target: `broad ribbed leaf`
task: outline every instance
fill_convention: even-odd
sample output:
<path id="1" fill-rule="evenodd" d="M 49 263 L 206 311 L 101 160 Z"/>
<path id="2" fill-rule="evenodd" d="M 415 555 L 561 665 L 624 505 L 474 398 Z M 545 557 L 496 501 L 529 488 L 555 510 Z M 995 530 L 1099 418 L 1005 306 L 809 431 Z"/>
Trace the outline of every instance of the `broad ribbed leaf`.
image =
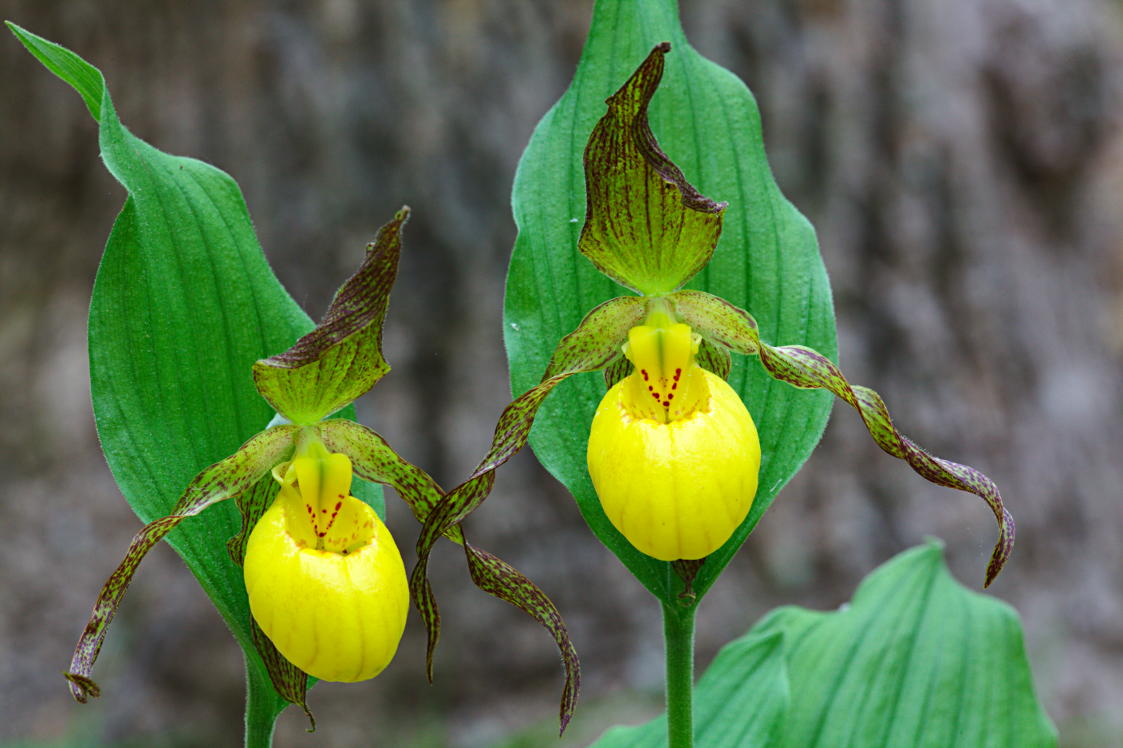
<path id="1" fill-rule="evenodd" d="M 382 329 L 388 305 L 390 292 L 396 278 L 401 246 L 401 230 L 409 215 L 409 207 L 402 207 L 392 220 L 381 228 L 375 241 L 368 246 L 366 258 L 358 270 L 339 289 L 322 320 L 313 331 L 302 337 L 288 350 L 257 362 L 253 365 L 253 376 L 258 392 L 280 413 L 294 423 L 314 424 L 355 400 L 370 389 L 390 368 L 382 354 Z"/>
<path id="2" fill-rule="evenodd" d="M 784 654 L 783 635 L 761 637 L 750 634 L 724 646 L 696 685 L 694 727 L 696 748 L 766 747 L 775 745 L 782 733 L 790 697 Z M 589 748 L 664 748 L 667 744 L 666 715 L 640 726 L 611 728 Z"/>
<path id="3" fill-rule="evenodd" d="M 744 636 L 723 648 L 698 683 L 695 695 L 695 744 L 697 748 L 747 746 L 777 748 L 868 748 L 875 746 L 1002 748 L 1049 748 L 1058 744 L 1055 730 L 1037 699 L 1017 614 L 1001 601 L 970 591 L 951 578 L 943 559 L 941 544 L 934 542 L 906 551 L 875 570 L 860 584 L 851 603 L 829 613 L 791 607 L 775 610 Z M 665 716 L 643 726 L 610 730 L 591 748 L 656 748 L 667 745 Z"/>
<path id="4" fill-rule="evenodd" d="M 1058 744 L 1054 727 L 1038 702 L 1016 612 L 999 600 L 970 591 L 951 577 L 944 562 L 940 543 L 934 541 L 902 553 L 873 572 L 858 588 L 851 603 L 830 614 L 786 607 L 771 614 L 748 634 L 754 637 L 783 632 L 792 700 L 780 748 L 867 748 L 871 746 L 1018 748 L 1045 748 Z"/>
<path id="5" fill-rule="evenodd" d="M 129 193 L 107 243 L 95 283 L 89 318 L 89 343 L 93 410 L 102 447 L 122 494 L 145 523 L 169 514 L 185 487 L 200 470 L 232 454 L 244 440 L 263 429 L 274 413 L 254 389 L 250 368 L 254 361 L 286 349 L 314 326 L 276 280 L 262 254 L 238 186 L 227 174 L 199 161 L 165 154 L 132 135 L 119 122 L 101 73 L 68 50 L 10 24 L 11 30 L 35 57 L 79 93 L 99 126 L 100 154 L 107 168 Z M 224 542 L 239 532 L 241 522 L 235 507 L 228 501 L 186 521 L 166 537 L 207 593 L 245 651 L 251 687 L 269 682 L 252 640 L 249 609 L 240 569 L 229 559 Z M 267 731 L 285 702 L 272 692 L 253 691 L 247 730 L 257 735 Z M 381 508 L 381 493 L 355 485 L 356 495 Z"/>
<path id="6" fill-rule="evenodd" d="M 582 153 L 593 127 L 606 111 L 605 100 L 621 87 L 658 43 L 671 42 L 661 83 L 649 106 L 650 125 L 660 147 L 698 191 L 712 200 L 728 202 L 721 238 L 711 261 L 689 284 L 751 310 L 760 322 L 762 337 L 776 345 L 803 344 L 834 358 L 837 347 L 830 291 L 812 227 L 779 192 L 766 161 L 757 109 L 750 93 L 735 76 L 703 58 L 686 42 L 674 0 L 618 2 L 597 1 L 586 46 L 570 88 L 540 122 L 520 162 L 513 194 L 513 209 L 519 232 L 508 273 L 504 328 L 514 394 L 523 393 L 538 383 L 556 343 L 573 328 L 587 311 L 621 291 L 576 250 L 586 208 Z M 711 555 L 695 579 L 695 590 L 702 595 L 785 483 L 795 474 L 819 439 L 832 404 L 827 393 L 800 391 L 770 378 L 755 359 L 735 358 L 728 381 L 743 397 L 758 427 L 762 450 L 760 488 L 745 524 L 723 548 Z M 593 413 L 606 390 L 603 376 L 590 373 L 563 383 L 542 405 L 529 441 L 541 463 L 573 493 L 588 524 L 654 594 L 670 603 L 681 587 L 663 562 L 636 563 L 634 548 L 610 529 L 586 471 L 586 445 Z"/>

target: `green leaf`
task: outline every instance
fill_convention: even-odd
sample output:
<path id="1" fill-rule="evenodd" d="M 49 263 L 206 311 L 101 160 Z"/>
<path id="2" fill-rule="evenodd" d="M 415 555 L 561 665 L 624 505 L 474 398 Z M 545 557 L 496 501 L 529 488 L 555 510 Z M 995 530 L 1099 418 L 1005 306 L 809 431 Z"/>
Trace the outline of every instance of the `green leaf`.
<path id="1" fill-rule="evenodd" d="M 294 423 L 309 425 L 314 424 L 352 402 L 371 388 L 390 369 L 381 352 L 382 328 L 388 305 L 390 292 L 396 278 L 401 246 L 401 230 L 409 215 L 409 207 L 402 207 L 392 220 L 381 228 L 375 241 L 368 246 L 366 258 L 358 270 L 339 289 L 320 324 L 286 351 L 254 363 L 253 375 L 258 391 L 281 414 Z"/>
<path id="2" fill-rule="evenodd" d="M 829 613 L 790 607 L 776 609 L 741 638 L 723 648 L 698 683 L 695 693 L 696 748 L 723 748 L 740 745 L 779 748 L 868 748 L 874 746 L 1005 748 L 1048 748 L 1057 744 L 1056 731 L 1037 699 L 1017 614 L 1003 602 L 968 590 L 952 578 L 943 560 L 941 545 L 935 541 L 905 552 L 879 567 L 860 584 L 851 603 Z M 611 729 L 591 748 L 654 748 L 667 745 L 665 716 L 641 727 Z"/>
<path id="3" fill-rule="evenodd" d="M 232 454 L 246 438 L 262 430 L 274 413 L 255 391 L 250 370 L 254 361 L 287 348 L 313 324 L 280 285 L 263 257 L 238 186 L 227 174 L 199 161 L 165 154 L 132 135 L 119 122 L 101 73 L 70 51 L 9 23 L 14 34 L 48 69 L 75 88 L 98 123 L 102 160 L 129 194 L 108 240 L 95 283 L 88 324 L 92 398 L 98 434 L 110 468 L 129 505 L 145 523 L 167 516 L 185 487 L 201 469 Z M 185 522 L 166 537 L 205 590 L 245 651 L 250 683 L 269 682 L 252 640 L 249 611 L 241 571 L 229 558 L 223 543 L 240 531 L 240 518 L 234 505 L 229 501 Z M 259 693 L 255 693 L 251 720 L 272 719 L 286 704 L 274 693 Z M 356 486 L 356 495 L 380 507 L 382 494 Z M 247 724 L 247 734 L 268 733 L 264 725 Z"/>
<path id="4" fill-rule="evenodd" d="M 936 540 L 898 555 L 868 576 L 857 589 L 851 604 L 829 614 L 788 607 L 773 612 L 750 632 L 749 636 L 768 636 L 783 632 L 792 698 L 783 739 L 775 745 L 785 748 L 865 748 L 869 746 L 900 746 L 942 748 L 947 746 L 1043 748 L 1057 745 L 1056 731 L 1037 699 L 1016 611 L 1001 601 L 970 591 L 952 578 L 944 563 L 941 545 Z"/>
<path id="5" fill-rule="evenodd" d="M 782 634 L 767 636 L 746 635 L 723 647 L 696 685 L 694 723 L 696 748 L 729 748 L 733 746 L 773 746 L 782 734 L 790 697 Z M 667 745 L 667 723 L 664 715 L 642 726 L 611 728 L 589 748 L 661 748 Z"/>
<path id="6" fill-rule="evenodd" d="M 579 251 L 603 273 L 627 287 L 647 295 L 661 295 L 678 289 L 707 263 L 716 247 L 726 206 L 703 197 L 686 179 L 676 165 L 661 151 L 648 125 L 647 109 L 663 74 L 664 56 L 671 46 L 665 43 L 658 45 L 625 84 L 607 100 L 608 111 L 592 131 L 584 155 L 587 201 L 586 218 L 578 244 Z"/>
<path id="7" fill-rule="evenodd" d="M 605 111 L 604 99 L 619 89 L 657 43 L 671 42 L 663 79 L 649 106 L 650 126 L 666 154 L 704 196 L 728 202 L 721 238 L 711 261 L 689 284 L 752 311 L 760 322 L 762 338 L 778 345 L 799 343 L 836 357 L 835 326 L 829 286 L 811 226 L 779 192 L 766 161 L 757 109 L 750 93 L 735 76 L 703 58 L 685 40 L 674 1 L 610 2 L 597 2 L 586 46 L 570 88 L 538 125 L 518 167 L 513 195 L 513 209 L 519 232 L 508 273 L 504 329 L 514 393 L 525 392 L 538 382 L 559 339 L 575 327 L 587 311 L 621 290 L 575 250 L 585 211 L 582 152 L 593 127 Z M 726 545 L 710 556 L 694 582 L 700 598 L 727 563 L 779 491 L 802 465 L 822 434 L 832 403 L 828 393 L 801 391 L 771 379 L 756 360 L 736 357 L 728 381 L 743 397 L 758 427 L 762 450 L 761 485 L 748 518 Z M 572 492 L 585 519 L 599 538 L 625 562 L 640 581 L 664 602 L 673 601 L 682 585 L 663 562 L 628 562 L 637 551 L 610 529 L 586 471 L 586 444 L 593 413 L 606 390 L 602 375 L 581 375 L 561 384 L 541 407 L 529 441 L 541 463 Z"/>

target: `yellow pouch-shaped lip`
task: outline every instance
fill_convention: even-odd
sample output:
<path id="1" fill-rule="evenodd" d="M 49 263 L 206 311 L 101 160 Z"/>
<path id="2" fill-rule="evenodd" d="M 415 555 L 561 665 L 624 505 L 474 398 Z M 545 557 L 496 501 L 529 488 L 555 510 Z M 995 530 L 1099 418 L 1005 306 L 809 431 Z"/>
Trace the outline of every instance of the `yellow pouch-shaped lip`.
<path id="1" fill-rule="evenodd" d="M 351 682 L 373 678 L 389 664 L 395 654 L 404 629 L 408 606 L 408 588 L 402 558 L 387 528 L 368 505 L 348 495 L 329 505 L 326 516 L 336 511 L 331 533 L 339 550 L 316 549 L 314 527 L 326 527 L 326 519 L 312 526 L 307 505 L 296 491 L 283 491 L 256 525 L 247 544 L 244 573 L 252 615 L 282 655 L 305 672 L 321 680 Z"/>
<path id="2" fill-rule="evenodd" d="M 737 393 L 721 378 L 692 364 L 692 375 L 703 377 L 709 396 L 695 411 L 669 422 L 638 416 L 628 392 L 636 387 L 635 374 L 616 384 L 604 397 L 594 417 L 588 447 L 588 468 L 603 508 L 611 523 L 639 550 L 660 560 L 700 559 L 717 550 L 746 518 L 756 493 L 760 461 L 759 439 L 751 417 Z"/>

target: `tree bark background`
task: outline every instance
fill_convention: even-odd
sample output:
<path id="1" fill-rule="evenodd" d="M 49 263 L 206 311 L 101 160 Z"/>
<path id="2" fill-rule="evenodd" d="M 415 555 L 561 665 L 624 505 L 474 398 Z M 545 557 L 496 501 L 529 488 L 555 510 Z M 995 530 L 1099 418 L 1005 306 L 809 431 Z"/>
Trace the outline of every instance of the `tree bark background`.
<path id="1" fill-rule="evenodd" d="M 980 467 L 998 482 L 1019 525 L 1018 545 L 992 592 L 1019 608 L 1041 696 L 1068 746 L 1108 746 L 1123 730 L 1123 489 L 1123 4 L 1109 0 L 687 0 L 681 14 L 695 47 L 745 80 L 759 99 L 769 157 L 782 189 L 816 226 L 835 293 L 843 368 L 853 381 L 878 388 L 903 430 L 935 453 Z M 393 372 L 360 405 L 362 419 L 445 484 L 456 483 L 480 457 L 508 395 L 500 322 L 503 276 L 515 233 L 508 202 L 515 165 L 534 125 L 567 86 L 586 30 L 592 3 L 509 0 L 386 0 L 53 3 L 0 0 L 2 16 L 75 50 L 104 71 L 124 124 L 156 147 L 216 163 L 241 183 L 266 255 L 295 298 L 316 318 L 372 233 L 403 202 L 414 207 L 385 336 Z M 89 706 L 73 705 L 60 675 L 96 593 L 139 524 L 121 499 L 100 456 L 89 410 L 84 318 L 94 271 L 123 193 L 97 159 L 96 128 L 79 100 L 10 38 L 0 43 L 0 457 L 0 740 L 119 745 L 235 745 L 244 691 L 238 649 L 174 553 L 160 546 L 141 569 L 94 672 L 106 695 Z M 700 610 L 699 664 L 776 604 L 838 606 L 871 568 L 931 533 L 945 539 L 951 569 L 966 585 L 978 586 L 994 536 L 992 516 L 975 497 L 929 486 L 875 448 L 854 413 L 839 405 L 819 449 L 782 495 Z M 394 668 L 358 686 L 318 685 L 310 695 L 321 729 L 310 737 L 292 709 L 280 721 L 278 745 L 486 746 L 536 724 L 549 736 L 562 677 L 551 642 L 534 623 L 471 587 L 454 552 L 434 562 L 445 625 L 433 687 L 423 684 L 421 626 L 412 618 Z M 586 530 L 569 496 L 526 454 L 501 473 L 494 496 L 469 522 L 472 538 L 521 568 L 553 597 L 568 621 L 586 670 L 581 706 L 565 745 L 583 745 L 612 722 L 645 718 L 659 709 L 662 668 L 658 607 Z M 390 519 L 410 566 L 412 519 L 389 491 Z"/>

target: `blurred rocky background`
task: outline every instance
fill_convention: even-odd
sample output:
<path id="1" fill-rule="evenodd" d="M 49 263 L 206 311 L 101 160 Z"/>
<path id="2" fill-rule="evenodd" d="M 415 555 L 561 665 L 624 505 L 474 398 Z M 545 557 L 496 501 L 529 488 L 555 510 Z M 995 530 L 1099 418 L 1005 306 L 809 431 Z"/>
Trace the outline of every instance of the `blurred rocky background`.
<path id="1" fill-rule="evenodd" d="M 759 98 L 770 159 L 781 187 L 816 226 L 835 292 L 843 365 L 854 381 L 878 387 L 904 430 L 940 455 L 977 465 L 998 481 L 1020 527 L 1014 559 L 992 590 L 1020 610 L 1041 695 L 1067 747 L 1123 746 L 1123 376 L 1123 4 L 1104 0 L 683 0 L 683 20 L 696 47 L 746 81 Z M 568 85 L 590 17 L 591 2 L 506 0 L 136 1 L 0 0 L 1 15 L 83 54 L 105 72 L 123 122 L 159 148 L 216 163 L 240 181 L 269 261 L 295 297 L 317 318 L 373 232 L 403 202 L 415 209 L 385 338 L 394 372 L 361 405 L 361 414 L 408 457 L 451 485 L 475 464 L 508 397 L 500 322 L 503 277 L 514 234 L 508 198 L 516 161 L 536 122 Z M 84 324 L 92 277 L 123 192 L 99 163 L 95 126 L 78 98 L 8 37 L 0 42 L 0 744 L 40 746 L 234 746 L 240 741 L 243 688 L 239 650 L 177 556 L 161 545 L 145 564 L 124 604 L 95 673 L 106 695 L 83 708 L 71 701 L 61 675 L 94 596 L 139 524 L 117 492 L 100 455 L 89 408 Z M 945 539 L 952 571 L 977 588 L 994 538 L 993 518 L 975 497 L 929 486 L 875 448 L 852 411 L 839 406 L 819 450 L 781 496 L 700 610 L 699 665 L 776 604 L 836 607 L 871 568 L 931 533 Z M 321 728 L 312 736 L 292 709 L 281 718 L 277 746 L 553 746 L 561 672 L 549 637 L 519 613 L 475 590 L 449 546 L 434 570 L 446 623 L 433 687 L 423 682 L 422 632 L 413 618 L 394 668 L 366 685 L 320 685 L 309 695 Z M 525 454 L 503 472 L 491 501 L 469 521 L 473 538 L 537 579 L 565 613 L 585 667 L 582 707 L 564 745 L 584 745 L 610 723 L 654 715 L 661 699 L 661 629 L 657 607 L 586 530 L 570 498 Z M 411 522 L 391 497 L 391 522 Z"/>

